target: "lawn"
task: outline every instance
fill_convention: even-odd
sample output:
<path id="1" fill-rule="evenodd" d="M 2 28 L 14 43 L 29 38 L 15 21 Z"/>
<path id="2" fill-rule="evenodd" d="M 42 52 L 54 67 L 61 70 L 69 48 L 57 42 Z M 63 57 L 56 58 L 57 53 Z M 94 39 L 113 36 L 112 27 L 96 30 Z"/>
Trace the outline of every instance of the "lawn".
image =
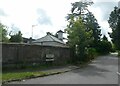
<path id="1" fill-rule="evenodd" d="M 30 78 L 41 76 L 47 75 L 51 73 L 45 72 L 10 72 L 12 73 L 9 72 L 7 73 L 3 73 L 2 76 L 2 81 L 3 83 L 7 81 L 16 80 L 20 80 Z"/>
<path id="2" fill-rule="evenodd" d="M 3 83 L 9 81 L 16 80 L 20 80 L 30 78 L 41 76 L 43 76 L 51 74 L 50 72 L 43 72 L 39 69 L 46 69 L 51 68 L 49 67 L 53 65 L 43 65 L 29 66 L 22 66 L 24 65 L 20 66 L 22 65 L 17 65 L 17 67 L 15 66 L 17 68 L 12 67 L 4 68 L 2 74 L 2 81 Z"/>

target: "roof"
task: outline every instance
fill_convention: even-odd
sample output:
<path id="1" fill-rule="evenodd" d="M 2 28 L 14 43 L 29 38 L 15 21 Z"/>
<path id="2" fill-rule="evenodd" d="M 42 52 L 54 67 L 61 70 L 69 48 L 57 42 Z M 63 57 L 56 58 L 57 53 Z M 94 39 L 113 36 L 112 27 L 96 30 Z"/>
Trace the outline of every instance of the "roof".
<path id="1" fill-rule="evenodd" d="M 23 38 L 23 42 L 28 43 L 26 42 L 30 41 L 30 38 L 21 37 Z M 32 39 L 32 41 L 35 41 L 35 39 Z"/>
<path id="2" fill-rule="evenodd" d="M 61 30 L 60 29 L 57 33 L 62 32 L 60 33 L 65 33 Z"/>
<path id="3" fill-rule="evenodd" d="M 21 37 L 25 40 L 29 40 L 30 38 Z M 36 40 L 32 38 L 33 42 L 34 41 Z"/>
<path id="4" fill-rule="evenodd" d="M 47 35 L 43 37 L 38 39 L 35 41 L 32 42 L 34 43 L 47 42 L 53 42 L 51 41 L 58 42 L 64 44 L 66 44 L 64 42 L 55 37 L 50 34 L 47 34 Z"/>

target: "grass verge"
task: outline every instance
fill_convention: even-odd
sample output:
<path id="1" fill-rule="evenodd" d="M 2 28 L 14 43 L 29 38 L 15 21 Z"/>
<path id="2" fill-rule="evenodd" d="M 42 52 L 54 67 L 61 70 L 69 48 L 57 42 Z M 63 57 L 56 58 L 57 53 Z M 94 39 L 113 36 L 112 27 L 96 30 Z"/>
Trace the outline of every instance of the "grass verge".
<path id="1" fill-rule="evenodd" d="M 7 72 L 2 74 L 2 84 L 8 83 L 7 82 L 11 82 L 11 81 L 20 81 L 25 79 L 30 79 L 31 78 L 43 77 L 43 76 L 55 75 L 56 74 L 64 73 L 70 71 L 70 70 L 62 70 L 63 71 L 41 72 L 40 70 L 39 72 L 33 72 L 32 70 L 31 72 L 19 72 L 17 71 L 17 72 Z M 72 69 L 71 69 L 72 70 Z"/>
<path id="2" fill-rule="evenodd" d="M 57 74 L 64 73 L 70 71 L 70 70 L 59 71 L 49 72 L 42 72 L 38 70 L 34 71 L 29 71 L 29 72 L 25 70 L 26 71 L 21 70 L 23 71 L 17 70 L 19 71 L 13 71 L 3 72 L 2 75 L 2 84 L 4 84 L 8 82 L 15 81 L 20 81 L 26 79 L 34 78 L 46 76 Z M 91 61 L 84 63 L 80 64 L 76 64 L 76 66 L 77 66 L 79 67 L 74 69 L 77 69 L 82 68 L 86 66 L 90 63 L 92 62 Z"/>
<path id="3" fill-rule="evenodd" d="M 47 72 L 12 72 L 10 73 L 3 73 L 2 76 L 2 83 L 4 84 L 6 82 L 12 81 L 16 81 L 26 79 L 37 77 L 44 76 L 51 74 L 53 73 Z"/>

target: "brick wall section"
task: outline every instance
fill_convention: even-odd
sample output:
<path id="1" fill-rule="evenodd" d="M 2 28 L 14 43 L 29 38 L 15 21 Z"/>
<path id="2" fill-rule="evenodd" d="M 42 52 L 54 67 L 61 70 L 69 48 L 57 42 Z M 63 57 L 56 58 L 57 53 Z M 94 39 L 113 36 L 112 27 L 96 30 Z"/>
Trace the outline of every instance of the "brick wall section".
<path id="1" fill-rule="evenodd" d="M 9 44 L 6 43 L 2 44 L 2 61 L 3 65 L 7 64 L 11 64 L 26 63 L 42 63 L 40 64 L 46 63 L 45 58 L 46 54 L 52 54 L 54 55 L 54 59 L 55 59 L 53 63 L 57 64 L 61 64 L 65 63 L 70 60 L 70 51 L 69 47 L 61 47 L 45 46 L 37 45 L 21 44 Z"/>

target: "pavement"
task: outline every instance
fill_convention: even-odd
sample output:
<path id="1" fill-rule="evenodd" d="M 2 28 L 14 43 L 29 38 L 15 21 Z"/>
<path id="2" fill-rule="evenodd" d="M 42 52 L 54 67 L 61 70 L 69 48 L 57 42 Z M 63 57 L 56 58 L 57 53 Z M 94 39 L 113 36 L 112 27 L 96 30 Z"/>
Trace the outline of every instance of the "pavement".
<path id="1" fill-rule="evenodd" d="M 47 70 L 42 70 L 45 72 L 60 72 L 60 71 L 64 73 L 61 73 L 53 75 L 42 77 L 41 77 L 30 79 L 25 80 L 21 81 L 16 81 L 8 83 L 9 84 L 118 84 L 118 57 L 117 59 L 116 54 L 110 54 L 112 55 L 101 56 L 96 59 L 91 63 L 87 66 L 82 68 L 80 68 L 76 66 L 68 66 L 57 68 L 55 68 Z"/>
<path id="2" fill-rule="evenodd" d="M 73 70 L 80 68 L 80 67 L 72 65 L 66 65 L 68 66 L 63 66 L 55 67 L 48 69 L 41 70 L 41 72 L 65 72 Z"/>

